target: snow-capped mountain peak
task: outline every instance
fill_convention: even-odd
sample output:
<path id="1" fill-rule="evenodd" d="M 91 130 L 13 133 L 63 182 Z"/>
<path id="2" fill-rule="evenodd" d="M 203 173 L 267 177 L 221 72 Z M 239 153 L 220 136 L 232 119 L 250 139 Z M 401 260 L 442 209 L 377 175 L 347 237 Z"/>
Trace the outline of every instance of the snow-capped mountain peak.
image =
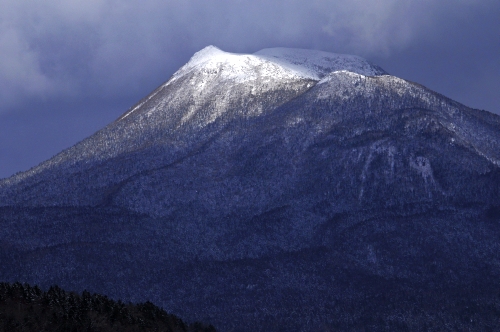
<path id="1" fill-rule="evenodd" d="M 318 81 L 332 71 L 346 70 L 367 76 L 386 74 L 382 69 L 357 56 L 338 54 L 320 51 L 288 48 L 272 48 L 264 49 L 253 54 L 241 54 L 226 52 L 214 46 L 208 46 L 193 55 L 190 61 L 173 76 L 174 80 L 194 70 L 198 70 L 209 75 L 217 75 L 221 78 L 242 82 L 254 80 L 259 78 L 308 79 Z"/>
<path id="2" fill-rule="evenodd" d="M 190 61 L 174 74 L 173 79 L 180 78 L 194 70 L 209 78 L 214 78 L 233 81 L 237 83 L 241 83 L 261 79 L 286 79 L 311 78 L 309 74 L 299 68 L 294 68 L 290 66 L 284 66 L 279 62 L 249 54 L 241 54 L 226 52 L 219 49 L 213 46 L 209 46 L 194 54 Z"/>
<path id="3" fill-rule="evenodd" d="M 166 97 L 181 100 L 188 96 L 192 97 L 192 102 L 199 106 L 191 107 L 182 115 L 181 123 L 185 124 L 188 119 L 192 119 L 198 108 L 208 100 L 218 100 L 219 104 L 212 112 L 197 124 L 202 127 L 212 122 L 227 111 L 229 103 L 224 98 L 231 95 L 230 91 L 238 91 L 239 97 L 263 95 L 280 90 L 292 92 L 292 95 L 281 94 L 274 99 L 276 103 L 272 108 L 301 93 L 310 88 L 330 73 L 342 70 L 366 76 L 373 76 L 387 74 L 382 69 L 357 56 L 330 53 L 321 51 L 287 48 L 267 48 L 253 54 L 242 54 L 226 52 L 214 46 L 208 46 L 193 55 L 190 60 L 173 75 L 171 79 L 145 99 L 123 115 L 121 119 L 127 118 L 141 108 L 144 113 L 152 110 L 144 111 L 151 100 L 163 95 L 163 90 L 175 86 L 182 86 L 177 98 L 171 90 Z M 257 115 L 262 113 L 267 107 L 260 105 L 247 105 L 243 113 L 247 116 Z M 178 82 L 188 80 L 188 85 Z"/>

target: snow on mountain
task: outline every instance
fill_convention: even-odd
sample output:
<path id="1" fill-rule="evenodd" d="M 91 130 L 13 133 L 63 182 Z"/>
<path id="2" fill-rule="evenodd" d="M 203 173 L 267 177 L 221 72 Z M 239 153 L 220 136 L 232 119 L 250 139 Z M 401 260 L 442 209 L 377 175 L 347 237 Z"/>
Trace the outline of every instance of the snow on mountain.
<path id="1" fill-rule="evenodd" d="M 274 90 L 283 88 L 289 90 L 302 91 L 313 86 L 313 81 L 318 81 L 326 75 L 335 71 L 344 70 L 367 76 L 384 75 L 385 71 L 362 58 L 357 56 L 338 54 L 320 51 L 288 48 L 267 48 L 253 54 L 238 54 L 223 51 L 214 46 L 208 46 L 193 55 L 189 62 L 179 69 L 169 80 L 146 99 L 124 114 L 120 119 L 125 119 L 166 88 L 183 79 L 189 78 L 189 84 L 184 85 L 179 97 L 196 96 L 195 103 L 202 103 L 207 99 L 212 99 L 215 94 L 220 101 L 216 111 L 203 124 L 211 123 L 224 112 L 226 103 L 224 96 L 230 95 L 229 91 L 221 92 L 221 84 L 227 84 L 223 89 L 235 90 L 233 89 L 247 90 L 241 86 L 243 85 L 251 90 L 240 92 L 244 95 L 262 95 Z M 184 123 L 196 113 L 197 107 L 191 107 L 183 116 L 181 122 Z M 256 110 L 248 112 L 247 114 L 260 114 L 263 110 L 258 106 Z M 284 84 L 289 86 L 284 88 Z"/>
<path id="2" fill-rule="evenodd" d="M 340 70 L 345 70 L 368 76 L 386 74 L 383 70 L 369 63 L 364 59 L 357 56 L 331 53 L 322 51 L 288 48 L 272 48 L 264 49 L 253 54 L 238 54 L 225 52 L 213 46 L 208 46 L 195 54 L 188 63 L 175 74 L 173 78 L 177 78 L 193 70 L 199 69 L 203 72 L 220 73 L 223 78 L 242 82 L 256 79 L 257 77 L 290 78 L 301 78 L 319 80 L 328 73 Z"/>
<path id="3" fill-rule="evenodd" d="M 343 70 L 367 76 L 374 76 L 387 74 L 383 69 L 370 63 L 366 60 L 358 56 L 332 53 L 322 51 L 291 48 L 267 48 L 254 53 L 255 56 L 271 61 L 284 67 L 295 71 L 310 79 L 319 80 L 331 72 Z"/>
<path id="4" fill-rule="evenodd" d="M 207 142 L 211 144 L 229 128 L 236 133 L 246 129 L 252 119 L 265 118 L 266 125 L 273 123 L 277 126 L 286 123 L 295 130 L 300 122 L 308 129 L 296 136 L 302 138 L 312 133 L 335 132 L 342 122 L 373 118 L 373 125 L 387 130 L 390 122 L 384 120 L 390 112 L 412 109 L 425 109 L 431 112 L 435 127 L 443 127 L 454 136 L 454 140 L 462 142 L 495 165 L 500 165 L 499 140 L 484 137 L 498 137 L 496 126 L 476 125 L 477 115 L 468 111 L 461 105 L 418 85 L 390 75 L 360 57 L 309 50 L 275 48 L 262 50 L 254 54 L 232 54 L 210 46 L 198 52 L 164 84 L 113 123 L 85 140 L 33 169 L 0 182 L 0 188 L 10 188 L 14 191 L 25 190 L 33 193 L 24 200 L 30 204 L 84 204 L 92 205 L 102 201 L 107 194 L 92 194 L 128 178 L 131 174 L 154 168 L 160 168 L 192 154 Z M 62 172 L 70 174 L 91 171 L 95 165 L 113 164 L 115 158 L 135 159 L 130 156 L 143 154 L 138 165 L 127 161 L 132 169 L 124 168 L 121 174 L 115 166 L 109 167 L 109 174 L 103 171 L 96 175 L 100 180 L 88 184 L 82 191 L 90 191 L 85 195 L 78 195 L 70 189 L 67 195 L 59 195 L 60 191 L 71 187 L 60 184 Z M 135 210 L 147 213 L 154 210 L 157 215 L 166 213 L 164 197 L 156 203 L 146 203 L 139 197 L 133 205 Z M 0 205 L 20 200 L 5 190 L 0 196 Z M 53 188 L 53 195 L 39 195 L 39 190 L 45 190 L 45 185 Z M 45 173 L 46 184 L 38 185 L 39 173 Z M 323 119 L 312 127 L 312 118 Z M 163 190 L 153 189 L 157 196 Z M 431 121 L 430 115 L 423 123 Z M 303 114 L 309 107 L 311 112 Z M 243 141 L 250 139 L 247 134 Z"/>
<path id="5" fill-rule="evenodd" d="M 255 80 L 259 78 L 275 79 L 278 78 L 285 79 L 306 78 L 310 79 L 313 78 L 309 73 L 298 66 L 295 68 L 288 66 L 283 66 L 278 62 L 273 61 L 250 54 L 238 54 L 225 52 L 213 46 L 208 46 L 195 54 L 188 63 L 172 76 L 174 80 L 194 70 L 198 70 L 203 74 L 220 75 L 221 78 L 239 83 Z M 204 88 L 203 83 L 197 87 Z"/>

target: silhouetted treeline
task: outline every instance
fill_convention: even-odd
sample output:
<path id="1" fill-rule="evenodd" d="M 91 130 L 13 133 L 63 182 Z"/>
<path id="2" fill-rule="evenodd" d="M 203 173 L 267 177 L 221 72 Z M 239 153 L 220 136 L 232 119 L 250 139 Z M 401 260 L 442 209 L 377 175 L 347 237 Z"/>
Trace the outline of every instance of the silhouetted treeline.
<path id="1" fill-rule="evenodd" d="M 10 284 L 6 283 L 0 283 L 0 331 L 149 331 L 188 332 L 215 332 L 215 328 L 211 325 L 207 326 L 201 323 L 186 324 L 179 318 L 154 305 L 150 302 L 135 304 L 111 300 L 105 296 L 84 291 L 81 295 L 65 291 L 57 286 L 52 286 L 46 293 L 37 287 L 19 283 Z"/>

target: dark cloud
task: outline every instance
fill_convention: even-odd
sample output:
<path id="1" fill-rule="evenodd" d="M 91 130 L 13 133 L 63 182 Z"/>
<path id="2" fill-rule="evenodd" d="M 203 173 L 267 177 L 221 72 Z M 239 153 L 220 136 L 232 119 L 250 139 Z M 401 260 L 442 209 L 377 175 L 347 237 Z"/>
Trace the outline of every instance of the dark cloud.
<path id="1" fill-rule="evenodd" d="M 0 128 L 0 177 L 28 168 L 97 130 L 164 81 L 196 51 L 210 44 L 232 52 L 253 52 L 266 47 L 278 46 L 312 48 L 335 52 L 361 55 L 379 64 L 392 74 L 421 83 L 469 106 L 500 113 L 499 88 L 500 84 L 498 55 L 500 51 L 500 3 L 496 0 L 431 1 L 427 0 L 310 0 L 277 0 L 273 1 L 255 0 L 141 0 L 63 0 L 29 1 L 5 0 L 0 3 Z"/>

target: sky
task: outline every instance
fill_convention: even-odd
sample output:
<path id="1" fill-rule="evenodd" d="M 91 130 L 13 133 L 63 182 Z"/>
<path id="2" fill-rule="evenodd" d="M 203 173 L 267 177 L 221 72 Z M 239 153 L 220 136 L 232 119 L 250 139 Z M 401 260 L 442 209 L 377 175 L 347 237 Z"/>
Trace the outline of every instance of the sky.
<path id="1" fill-rule="evenodd" d="M 165 81 L 197 51 L 209 45 L 214 45 L 225 51 L 240 53 L 252 53 L 267 47 L 296 47 L 359 55 L 380 66 L 393 75 L 422 84 L 468 106 L 500 114 L 500 0 L 490 0 L 223 0 L 0 0 L 0 179 L 21 171 L 25 171 L 80 141 L 111 122 Z"/>

